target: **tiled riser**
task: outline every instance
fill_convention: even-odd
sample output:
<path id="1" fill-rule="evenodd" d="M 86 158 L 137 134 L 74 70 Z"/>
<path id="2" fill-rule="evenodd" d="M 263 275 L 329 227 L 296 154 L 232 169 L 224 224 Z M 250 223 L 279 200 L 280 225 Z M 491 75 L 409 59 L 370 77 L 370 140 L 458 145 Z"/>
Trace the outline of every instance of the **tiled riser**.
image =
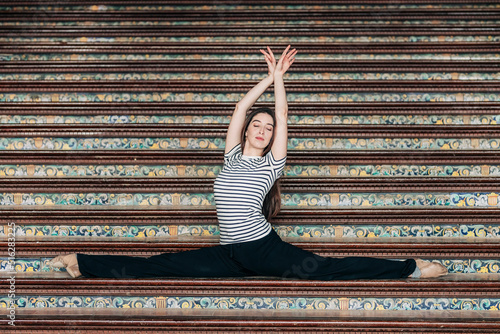
<path id="1" fill-rule="evenodd" d="M 43 165 L 0 165 L 0 178 L 5 177 L 79 177 L 83 179 L 87 177 L 148 177 L 169 178 L 183 177 L 214 178 L 221 172 L 222 165 L 125 165 L 55 165 L 45 164 Z M 289 164 L 285 166 L 284 177 L 410 177 L 421 176 L 444 177 L 479 177 L 484 176 L 496 177 L 500 176 L 500 165 L 394 165 L 293 165 Z"/>
<path id="2" fill-rule="evenodd" d="M 182 149 L 205 150 L 224 149 L 226 141 L 222 138 L 125 138 L 39 138 L 0 138 L 0 150 L 8 151 L 15 150 L 50 150 L 54 151 L 85 150 L 177 150 Z M 289 138 L 288 143 L 288 150 L 473 150 L 500 150 L 500 138 L 374 138 L 361 138 L 351 137 L 349 138 Z"/>
<path id="3" fill-rule="evenodd" d="M 29 93 L 21 94 L 10 92 L 0 94 L 0 102 L 124 102 L 189 102 L 193 101 L 210 103 L 231 102 L 235 103 L 243 98 L 244 94 L 234 93 L 199 93 L 195 92 L 177 93 L 165 91 L 142 93 L 109 93 L 105 92 L 99 93 Z M 472 92 L 454 93 L 437 93 L 412 92 L 408 93 L 319 93 L 315 94 L 303 93 L 287 93 L 288 102 L 500 102 L 500 94 L 495 92 L 476 93 Z M 274 102 L 274 97 L 266 92 L 260 101 L 264 102 Z"/>
<path id="4" fill-rule="evenodd" d="M 103 61 L 110 60 L 114 61 L 135 60 L 139 61 L 144 60 L 216 60 L 222 61 L 245 60 L 253 60 L 258 61 L 262 58 L 257 55 L 248 55 L 220 54 L 216 55 L 204 54 L 158 54 L 140 53 L 136 52 L 132 53 L 124 53 L 106 54 L 102 53 L 68 54 L 57 53 L 45 54 L 33 54 L 28 52 L 20 54 L 0 54 L 0 61 L 77 61 L 81 62 L 90 61 Z M 317 59 L 321 61 L 330 60 L 417 60 L 478 61 L 489 61 L 500 60 L 500 53 L 448 53 L 444 54 L 438 53 L 415 54 L 401 52 L 403 53 L 391 54 L 380 53 L 374 54 L 355 54 L 343 53 L 333 54 L 311 55 L 309 58 Z M 296 59 L 308 59 L 307 56 L 298 55 Z"/>
<path id="5" fill-rule="evenodd" d="M 138 28 L 146 26 L 164 27 L 177 26 L 198 26 L 202 27 L 227 26 L 251 25 L 258 26 L 288 25 L 292 27 L 298 25 L 352 25 L 366 25 L 368 24 L 379 25 L 383 27 L 387 27 L 391 25 L 426 26 L 434 24 L 455 26 L 466 25 L 492 25 L 499 24 L 500 20 L 476 20 L 472 19 L 462 20 L 427 20 L 423 19 L 415 20 L 379 20 L 375 19 L 371 20 L 295 20 L 291 19 L 285 20 L 275 20 L 271 22 L 265 20 L 243 21 L 232 21 L 228 20 L 218 21 L 185 21 L 181 20 L 173 22 L 165 21 L 123 21 L 119 22 L 113 21 L 69 21 L 61 19 L 59 22 L 47 22 L 36 20 L 26 22 L 22 22 L 22 26 L 35 27 L 99 27 L 113 27 L 124 26 L 128 27 L 132 26 Z M 0 22 L 0 26 L 16 26 L 19 22 Z"/>
<path id="6" fill-rule="evenodd" d="M 106 308 L 157 308 L 180 309 L 237 309 L 302 310 L 416 310 L 448 310 L 452 311 L 479 310 L 498 311 L 500 307 L 500 299 L 491 298 L 297 298 L 251 297 L 173 297 L 165 296 L 133 297 L 88 296 L 68 296 L 17 296 L 17 306 L 23 308 L 62 307 L 66 308 L 75 307 Z M 8 301 L 5 297 L 0 302 L 0 307 L 6 307 Z"/>
<path id="7" fill-rule="evenodd" d="M 243 37 L 225 36 L 217 36 L 199 37 L 195 36 L 193 37 L 0 37 L 0 43 L 59 43 L 63 42 L 70 43 L 128 43 L 132 42 L 137 43 L 166 43 L 183 42 L 224 43 L 246 43 L 250 42 L 259 43 L 276 43 L 276 37 L 255 36 Z M 400 36 L 396 33 L 390 36 L 371 36 L 368 31 L 365 36 L 301 36 L 283 37 L 280 42 L 293 44 L 304 43 L 417 43 L 440 43 L 444 42 L 449 43 L 474 43 L 483 42 L 495 43 L 500 42 L 500 35 L 494 33 L 493 35 L 477 36 L 472 32 L 468 35 L 458 36 L 444 32 L 441 36 L 416 34 L 412 36 Z M 101 35 L 105 36 L 106 32 L 101 32 Z M 348 31 L 345 35 L 349 35 Z"/>
<path id="8" fill-rule="evenodd" d="M 282 205 L 292 207 L 354 207 L 358 208 L 381 207 L 406 207 L 410 208 L 417 207 L 441 208 L 452 207 L 468 207 L 483 208 L 500 207 L 500 193 L 472 192 L 462 192 L 460 193 L 328 193 L 322 194 L 318 193 L 302 194 L 282 194 Z M 42 193 L 36 194 L 24 194 L 0 193 L 0 206 L 19 206 L 34 207 L 68 206 L 78 210 L 91 206 L 119 206 L 132 205 L 146 207 L 167 207 L 175 205 L 192 206 L 201 206 L 210 207 L 215 205 L 212 193 L 187 194 L 129 193 L 88 193 L 46 194 Z"/>
<path id="9" fill-rule="evenodd" d="M 485 225 L 481 224 L 469 225 L 454 224 L 440 225 L 336 225 L 301 225 L 298 221 L 296 226 L 273 226 L 277 233 L 282 237 L 300 237 L 307 241 L 311 238 L 357 238 L 362 239 L 395 237 L 400 238 L 451 238 L 500 238 L 500 225 Z M 126 237 L 139 239 L 178 236 L 219 236 L 219 225 L 21 225 L 17 224 L 15 232 L 16 237 L 33 236 L 40 237 L 44 236 L 73 237 L 91 236 L 96 237 Z M 0 236 L 6 236 L 5 231 L 0 230 Z M 335 217 L 331 217 L 332 222 L 335 223 Z"/>
<path id="10" fill-rule="evenodd" d="M 77 10 L 93 12 L 98 13 L 98 12 L 143 11 L 156 11 L 160 10 L 171 11 L 187 11 L 198 10 L 202 11 L 215 10 L 242 10 L 246 9 L 259 10 L 313 10 L 319 7 L 312 5 L 292 5 L 274 4 L 262 5 L 227 4 L 217 3 L 217 4 L 191 5 L 162 5 L 149 4 L 143 5 L 134 5 L 130 4 L 118 6 L 116 5 L 66 5 L 63 3 L 59 2 L 49 6 L 40 4 L 34 5 L 16 6 L 15 4 L 7 6 L 1 6 L 0 10 L 14 10 L 18 11 L 29 10 L 35 10 L 51 12 Z M 485 3 L 479 6 L 475 4 L 423 3 L 425 4 L 402 3 L 386 4 L 364 4 L 322 4 L 321 9 L 342 10 L 357 10 L 362 9 L 368 11 L 380 10 L 385 12 L 389 10 L 392 13 L 397 13 L 398 11 L 416 9 L 428 10 L 443 9 L 474 9 L 478 8 L 487 9 L 500 9 L 499 5 Z"/>
<path id="11" fill-rule="evenodd" d="M 259 74 L 240 73 L 236 74 L 214 73 L 165 73 L 143 72 L 141 73 L 74 73 L 40 74 L 0 74 L 0 81 L 51 81 L 98 80 L 129 81 L 163 80 L 251 80 L 260 81 L 265 77 Z M 500 80 L 500 72 L 494 73 L 445 73 L 441 72 L 419 73 L 411 72 L 401 73 L 397 72 L 361 73 L 340 73 L 331 72 L 327 73 L 309 73 L 286 75 L 285 80 L 396 80 L 408 81 L 417 80 Z"/>
<path id="12" fill-rule="evenodd" d="M 363 125 L 458 125 L 495 125 L 500 124 L 500 115 L 470 115 L 465 116 L 457 115 L 435 115 L 427 116 L 387 115 L 351 116 L 307 116 L 289 115 L 289 124 L 298 125 L 342 124 Z M 173 116 L 168 115 L 154 116 L 132 115 L 134 116 L 122 115 L 82 116 L 50 116 L 28 115 L 0 115 L 0 124 L 117 124 L 229 124 L 229 117 L 204 115 L 202 116 Z"/>

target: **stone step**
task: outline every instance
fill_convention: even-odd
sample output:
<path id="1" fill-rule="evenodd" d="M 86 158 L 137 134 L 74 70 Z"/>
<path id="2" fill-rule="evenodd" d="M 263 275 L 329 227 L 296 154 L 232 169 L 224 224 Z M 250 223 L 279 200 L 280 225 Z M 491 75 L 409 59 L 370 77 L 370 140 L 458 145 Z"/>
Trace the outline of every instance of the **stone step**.
<path id="1" fill-rule="evenodd" d="M 81 1 L 69 0 L 62 4 L 55 4 L 47 0 L 19 0 L 14 5 L 8 1 L 1 1 L 0 6 L 8 10 L 54 10 L 58 11 L 81 10 L 97 13 L 111 11 L 125 12 L 138 10 L 142 11 L 172 10 L 182 11 L 189 10 L 201 10 L 206 11 L 215 10 L 229 10 L 250 8 L 254 10 L 268 10 L 272 9 L 285 10 L 289 12 L 299 9 L 303 10 L 318 9 L 318 5 L 308 5 L 297 0 L 281 1 L 273 1 L 253 0 L 247 4 L 218 3 L 200 5 L 198 0 L 188 0 L 173 5 L 167 1 L 155 1 L 149 2 L 145 5 L 139 5 L 131 0 L 124 0 L 118 4 L 111 0 L 104 1 L 97 5 L 91 1 Z M 391 13 L 402 11 L 424 11 L 428 13 L 444 10 L 451 11 L 455 10 L 468 12 L 476 10 L 483 11 L 491 11 L 499 8 L 498 4 L 485 2 L 478 3 L 460 0 L 443 0 L 438 2 L 431 0 L 423 0 L 418 2 L 398 3 L 388 3 L 384 1 L 363 0 L 353 4 L 347 4 L 343 1 L 330 0 L 323 3 L 320 8 L 328 8 L 340 10 L 345 14 L 359 11 L 363 12 L 377 10 L 387 10 Z"/>
<path id="2" fill-rule="evenodd" d="M 57 26 L 43 26 L 39 27 L 27 25 L 22 24 L 8 27 L 0 25 L 0 34 L 14 36 L 18 38 L 26 37 L 32 40 L 35 38 L 48 36 L 53 37 L 70 39 L 84 35 L 89 38 L 96 37 L 119 37 L 126 36 L 165 39 L 189 36 L 194 39 L 214 39 L 224 36 L 240 38 L 245 37 L 278 36 L 286 38 L 299 38 L 306 36 L 314 38 L 318 36 L 329 39 L 339 36 L 348 40 L 362 35 L 368 41 L 368 37 L 375 39 L 387 36 L 403 37 L 402 40 L 411 40 L 405 36 L 415 36 L 433 39 L 433 36 L 440 36 L 444 35 L 448 38 L 463 37 L 471 37 L 486 41 L 495 41 L 500 38 L 497 24 L 476 26 L 472 25 L 434 25 L 430 27 L 421 25 L 410 26 L 406 25 L 372 25 L 368 24 L 354 25 L 330 25 L 326 24 L 309 26 L 292 25 L 294 26 L 274 24 L 269 26 L 259 25 L 249 25 L 245 26 L 235 25 L 220 26 L 216 25 L 207 26 L 202 29 L 197 25 L 145 26 L 73 26 L 69 27 Z M 10 38 L 3 38 L 5 42 Z"/>
<path id="3" fill-rule="evenodd" d="M 436 30 L 428 29 L 405 29 L 380 31 L 376 35 L 372 35 L 373 30 L 345 31 L 341 28 L 335 29 L 319 28 L 312 32 L 310 28 L 289 29 L 285 27 L 274 30 L 264 28 L 258 29 L 213 29 L 188 38 L 194 42 L 213 43 L 222 43 L 229 42 L 235 44 L 247 42 L 250 38 L 266 45 L 278 42 L 296 45 L 303 43 L 336 43 L 340 44 L 361 43 L 411 43 L 415 41 L 428 44 L 443 42 L 452 43 L 497 43 L 500 39 L 500 33 L 495 27 L 483 29 L 458 30 L 450 31 L 446 28 Z M 194 25 L 193 29 L 180 29 L 161 31 L 152 31 L 148 30 L 137 32 L 135 28 L 128 31 L 124 29 L 107 29 L 99 27 L 93 31 L 87 28 L 83 30 L 51 29 L 33 27 L 31 29 L 7 27 L 0 30 L 3 34 L 0 38 L 0 43 L 49 43 L 62 44 L 85 43 L 89 42 L 103 44 L 137 42 L 144 44 L 155 43 L 172 43 L 185 42 L 188 35 L 193 35 L 193 30 L 197 32 L 198 28 Z M 277 38 L 283 34 L 287 36 Z"/>
<path id="4" fill-rule="evenodd" d="M 221 165 L 223 158 L 223 150 L 203 150 L 184 149 L 180 150 L 170 150 L 161 152 L 141 150 L 90 150 L 86 151 L 28 150 L 5 150 L 0 157 L 1 164 L 53 164 L 62 165 L 70 163 L 75 164 L 129 164 L 156 165 L 181 164 L 186 166 L 190 164 L 200 164 Z M 366 151 L 360 150 L 323 150 L 319 151 L 307 150 L 293 150 L 288 153 L 287 162 L 290 165 L 320 164 L 329 166 L 330 174 L 334 175 L 335 167 L 344 164 L 374 164 L 378 165 L 419 164 L 456 165 L 468 164 L 477 165 L 498 163 L 499 152 L 492 150 L 426 150 L 395 150 L 391 151 L 375 150 Z M 489 176 L 486 168 L 480 172 L 482 176 Z"/>
<path id="5" fill-rule="evenodd" d="M 161 42 L 141 42 L 127 41 L 127 43 L 97 43 L 87 40 L 83 48 L 78 40 L 73 43 L 67 41 L 62 44 L 55 44 L 42 41 L 29 43 L 25 41 L 21 44 L 5 43 L 0 40 L 0 59 L 5 62 L 12 61 L 73 61 L 77 62 L 98 61 L 123 61 L 128 59 L 137 61 L 160 60 L 190 60 L 194 61 L 207 60 L 227 61 L 231 62 L 243 60 L 250 60 L 259 61 L 263 58 L 257 50 L 263 47 L 263 43 L 268 43 L 275 48 L 282 49 L 288 46 L 281 41 L 266 41 L 250 43 L 246 41 L 235 43 L 214 42 L 208 43 L 193 41 Z M 500 47 L 495 44 L 477 42 L 473 45 L 465 43 L 450 43 L 442 40 L 436 43 L 425 43 L 416 41 L 409 43 L 398 42 L 374 43 L 359 42 L 355 43 L 314 43 L 295 41 L 294 47 L 307 52 L 296 56 L 302 61 L 313 59 L 320 61 L 336 60 L 341 61 L 391 60 L 395 61 L 410 60 L 415 61 L 483 61 L 498 60 Z"/>
<path id="6" fill-rule="evenodd" d="M 455 208 L 447 207 L 436 210 L 429 210 L 425 208 L 384 208 L 378 207 L 362 209 L 342 207 L 336 208 L 316 208 L 310 209 L 298 206 L 285 208 L 273 219 L 273 223 L 279 225 L 295 224 L 299 222 L 303 224 L 319 225 L 331 222 L 342 225 L 397 224 L 404 224 L 417 225 L 431 222 L 444 225 L 449 224 L 456 224 L 473 225 L 480 222 L 486 224 L 498 225 L 500 221 L 499 208 L 471 208 L 459 207 Z M 35 210 L 28 208 L 11 207 L 5 206 L 1 208 L 0 222 L 5 225 L 14 222 L 20 224 L 63 224 L 70 221 L 74 225 L 86 224 L 90 221 L 109 225 L 132 224 L 142 225 L 165 223 L 171 225 L 193 224 L 198 225 L 215 224 L 216 208 L 196 206 L 186 207 L 167 207 L 163 208 L 128 206 L 117 206 L 109 208 L 95 206 L 84 211 L 72 210 L 61 206 L 45 207 L 40 207 Z"/>
<path id="7" fill-rule="evenodd" d="M 76 293 L 84 295 L 96 295 L 100 292 L 116 296 L 123 294 L 124 290 L 129 290 L 129 296 L 153 295 L 161 293 L 171 296 L 182 296 L 188 294 L 195 296 L 211 295 L 216 296 L 265 297 L 277 296 L 298 297 L 306 295 L 314 295 L 318 297 L 364 297 L 368 296 L 391 297 L 410 297 L 417 294 L 427 297 L 443 297 L 454 293 L 458 297 L 467 297 L 476 298 L 485 297 L 500 293 L 500 274 L 450 274 L 443 277 L 431 279 L 370 280 L 326 281 L 282 279 L 259 277 L 237 278 L 198 278 L 130 279 L 81 278 L 76 280 L 63 272 L 39 272 L 35 273 L 16 273 L 16 292 L 27 295 L 45 293 L 62 296 L 69 293 Z M 2 287 L 8 290 L 9 284 L 9 272 L 0 273 Z"/>
<path id="8" fill-rule="evenodd" d="M 123 132 L 116 128 L 107 130 L 103 129 L 98 129 L 74 131 L 70 130 L 66 132 L 42 129 L 36 132 L 31 129 L 4 132 L 4 137 L 0 141 L 0 150 L 5 152 L 22 150 L 29 154 L 40 151 L 73 151 L 77 152 L 90 151 L 115 151 L 132 150 L 136 152 L 146 151 L 159 153 L 177 151 L 181 150 L 202 152 L 215 150 L 220 151 L 224 149 L 226 126 L 211 130 L 210 136 L 205 136 L 207 131 L 195 133 L 189 131 L 188 127 L 175 129 L 171 125 L 162 132 L 158 128 L 155 134 L 143 130 Z M 500 137 L 498 128 L 487 126 L 488 129 L 445 127 L 440 128 L 436 126 L 426 131 L 414 131 L 395 128 L 391 131 L 361 129 L 344 128 L 330 133 L 326 128 L 321 133 L 300 131 L 295 132 L 293 128 L 289 131 L 288 151 L 325 152 L 334 150 L 341 151 L 364 151 L 368 152 L 379 151 L 406 151 L 405 155 L 415 151 L 463 151 L 477 150 L 484 151 L 497 151 L 499 147 Z"/>
<path id="9" fill-rule="evenodd" d="M 148 308 L 137 309 L 67 308 L 62 313 L 60 308 L 18 308 L 16 312 L 15 327 L 7 327 L 9 318 L 2 315 L 0 322 L 6 325 L 5 333 L 31 333 L 35 330 L 40 334 L 57 332 L 66 334 L 73 333 L 93 333 L 105 331 L 109 333 L 191 333 L 195 332 L 214 333 L 264 333 L 269 334 L 277 332 L 289 334 L 304 333 L 332 332 L 341 334 L 350 333 L 370 334 L 412 332 L 424 334 L 448 333 L 446 334 L 497 333 L 500 327 L 497 312 L 473 310 L 455 311 L 435 310 L 429 311 L 388 311 L 378 310 L 374 311 L 362 310 L 358 311 L 340 310 L 306 310 L 302 309 L 277 311 L 262 309 L 233 310 L 173 309 L 163 310 Z M 0 309 L 3 314 L 8 316 L 8 310 Z"/>
<path id="10" fill-rule="evenodd" d="M 106 310 L 127 308 L 134 309 L 165 309 L 175 311 L 181 308 L 185 310 L 225 310 L 264 309 L 278 313 L 296 310 L 339 311 L 371 311 L 375 312 L 394 311 L 403 312 L 441 310 L 456 312 L 471 310 L 482 311 L 497 311 L 500 300 L 491 296 L 498 293 L 498 274 L 452 274 L 447 277 L 433 280 L 414 280 L 326 282 L 261 278 L 229 279 L 125 279 L 69 279 L 62 273 L 18 273 L 15 280 L 18 308 L 21 312 L 36 308 L 42 309 L 75 307 L 81 310 L 100 307 Z M 2 277 L 3 286 L 9 291 L 9 275 L 4 273 Z"/>
<path id="11" fill-rule="evenodd" d="M 282 223 L 278 225 L 273 221 L 274 228 L 279 235 L 284 238 L 301 238 L 305 240 L 323 238 L 349 238 L 355 240 L 364 240 L 368 238 L 395 238 L 412 240 L 416 238 L 499 238 L 500 224 L 493 225 L 484 223 L 478 218 L 476 223 L 472 224 L 449 223 L 445 224 L 436 222 L 409 225 L 405 224 L 377 223 L 362 225 L 341 225 L 332 218 L 330 223 L 314 224 L 298 221 L 287 225 Z M 12 230 L 15 235 L 21 237 L 64 237 L 68 238 L 85 236 L 114 238 L 118 237 L 154 239 L 160 237 L 190 236 L 195 237 L 216 237 L 220 235 L 219 227 L 216 222 L 193 225 L 179 221 L 168 223 L 144 223 L 138 216 L 135 223 L 114 223 L 113 225 L 88 218 L 74 223 L 68 222 L 39 224 L 24 222 L 14 222 L 14 218 L 10 220 L 9 224 L 15 224 Z M 7 238 L 9 229 L 5 227 L 0 233 L 1 237 Z"/>
<path id="12" fill-rule="evenodd" d="M 498 190 L 500 178 L 485 177 L 481 178 L 464 176 L 458 179 L 431 177 L 421 177 L 415 176 L 410 179 L 397 177 L 389 179 L 383 178 L 338 178 L 334 177 L 326 178 L 284 177 L 281 181 L 281 188 L 283 192 L 295 193 L 320 192 L 344 192 L 348 190 L 355 192 L 367 192 L 380 193 L 394 191 L 409 191 L 439 192 L 446 190 L 454 192 L 467 191 L 474 189 L 482 192 Z M 103 178 L 87 178 L 83 185 L 81 178 L 63 178 L 55 180 L 51 178 L 4 178 L 0 187 L 0 192 L 45 192 L 49 193 L 70 192 L 100 192 L 104 191 L 131 192 L 193 192 L 198 193 L 211 192 L 215 178 L 180 177 L 175 179 L 165 178 L 116 178 L 107 177 Z"/>
<path id="13" fill-rule="evenodd" d="M 261 62 L 239 60 L 230 62 L 198 61 L 177 61 L 173 62 L 159 61 L 144 61 L 140 63 L 128 61 L 112 61 L 90 62 L 83 64 L 71 62 L 50 62 L 40 61 L 10 62 L 0 69 L 0 81 L 77 81 L 81 80 L 90 81 L 96 80 L 105 81 L 139 81 L 162 80 L 244 80 L 250 77 L 254 80 L 260 80 L 264 78 L 265 72 Z M 496 62 L 477 62 L 473 64 L 460 62 L 453 63 L 445 62 L 390 62 L 386 61 L 370 62 L 363 61 L 355 64 L 351 61 L 312 61 L 308 59 L 301 59 L 294 68 L 294 73 L 285 75 L 286 79 L 301 80 L 399 80 L 403 81 L 418 80 L 446 80 L 469 81 L 478 80 L 485 81 L 498 79 L 500 75 L 500 69 Z"/>
<path id="14" fill-rule="evenodd" d="M 365 256 L 394 258 L 398 259 L 412 257 L 451 259 L 475 259 L 488 260 L 493 264 L 489 270 L 500 270 L 498 266 L 500 249 L 498 246 L 500 241 L 496 238 L 458 238 L 438 237 L 426 238 L 416 237 L 411 239 L 405 238 L 339 238 L 329 237 L 317 238 L 285 237 L 284 240 L 304 249 L 326 256 L 340 257 L 351 256 Z M 118 237 L 100 237 L 84 236 L 64 238 L 51 236 L 47 237 L 35 236 L 26 237 L 22 236 L 16 237 L 16 261 L 22 258 L 52 257 L 57 254 L 66 253 L 112 254 L 117 255 L 149 256 L 166 252 L 175 252 L 219 245 L 219 236 L 197 236 L 183 235 L 171 237 L 163 236 L 146 238 Z M 7 249 L 7 239 L 4 238 L 0 243 Z"/>
<path id="15" fill-rule="evenodd" d="M 469 16 L 463 14 L 437 15 L 401 15 L 380 19 L 367 15 L 351 16 L 333 20 L 330 16 L 338 13 L 329 11 L 320 16 L 309 16 L 304 12 L 293 15 L 275 12 L 270 15 L 261 15 L 269 12 L 256 13 L 259 17 L 253 20 L 248 17 L 233 17 L 226 15 L 218 16 L 213 12 L 198 14 L 192 13 L 197 16 L 189 16 L 185 14 L 180 18 L 176 17 L 179 13 L 163 12 L 163 16 L 142 15 L 138 12 L 127 12 L 127 17 L 123 17 L 119 23 L 111 19 L 116 15 L 101 15 L 97 18 L 84 12 L 75 11 L 64 16 L 56 12 L 46 19 L 40 20 L 32 17 L 37 14 L 28 12 L 22 15 L 4 17 L 0 22 L 0 27 L 22 26 L 27 27 L 121 27 L 169 27 L 176 26 L 189 27 L 194 26 L 204 29 L 216 26 L 231 26 L 250 28 L 257 26 L 290 27 L 298 25 L 309 25 L 318 24 L 330 27 L 344 27 L 355 28 L 371 26 L 375 29 L 381 27 L 402 28 L 427 26 L 431 25 L 436 28 L 457 27 L 479 28 L 492 27 L 500 23 L 500 15 L 494 16 L 485 15 Z M 221 21 L 221 16 L 226 20 Z M 154 21 L 146 20 L 149 18 Z"/>
<path id="16" fill-rule="evenodd" d="M 152 26 L 161 24 L 170 25 L 174 22 L 197 24 L 237 25 L 242 23 L 253 24 L 273 24 L 290 21 L 305 24 L 324 24 L 328 22 L 334 22 L 340 24 L 373 22 L 379 24 L 410 24 L 414 23 L 434 25 L 439 25 L 443 22 L 468 23 L 478 20 L 483 23 L 488 21 L 497 22 L 500 16 L 500 9 L 492 4 L 484 4 L 480 7 L 467 4 L 449 4 L 445 5 L 437 4 L 428 5 L 418 4 L 406 4 L 402 6 L 397 4 L 374 4 L 368 2 L 364 4 L 331 4 L 324 3 L 318 6 L 304 4 L 296 5 L 254 5 L 206 4 L 202 6 L 187 6 L 183 5 L 171 6 L 151 5 L 143 6 L 129 5 L 125 7 L 112 5 L 96 6 L 67 6 L 63 8 L 58 6 L 31 5 L 22 7 L 18 6 L 0 6 L 0 10 L 4 15 L 0 20 L 6 23 L 20 21 L 26 24 L 26 18 L 31 18 L 34 24 L 40 21 L 61 23 L 89 25 L 95 22 L 102 22 L 112 25 L 138 25 L 145 24 Z M 40 11 L 49 14 L 42 19 L 35 16 Z"/>
<path id="17" fill-rule="evenodd" d="M 333 209 L 319 208 L 309 209 L 302 207 L 288 208 L 283 209 L 278 216 L 271 220 L 275 229 L 281 237 L 309 238 L 353 238 L 361 240 L 369 238 L 429 238 L 498 238 L 500 219 L 497 208 L 442 208 L 433 210 L 412 208 L 396 209 L 373 208 L 369 209 L 353 209 L 343 208 Z M 1 208 L 0 223 L 5 226 L 0 231 L 0 236 L 7 238 L 9 232 L 21 237 L 44 236 L 75 237 L 79 236 L 143 238 L 189 236 L 195 237 L 218 236 L 219 231 L 215 208 L 188 207 L 180 208 L 167 207 L 154 209 L 145 207 L 116 207 L 106 208 L 94 206 L 85 210 L 56 209 L 52 207 L 24 208 L 11 208 L 5 206 Z"/>
<path id="18" fill-rule="evenodd" d="M 230 116 L 234 109 L 234 103 L 228 102 L 221 102 L 216 104 L 191 102 L 153 103 L 97 103 L 11 103 L 7 102 L 0 105 L 0 123 L 5 124 L 164 124 L 229 124 Z M 500 105 L 492 103 L 471 104 L 462 102 L 448 103 L 427 103 L 423 102 L 398 104 L 364 103 L 310 103 L 290 102 L 289 107 L 289 125 L 325 125 L 329 124 L 342 125 L 471 125 L 477 126 L 488 125 L 494 125 L 500 123 Z M 262 106 L 273 107 L 268 102 Z"/>
<path id="19" fill-rule="evenodd" d="M 431 115 L 427 116 L 397 115 L 371 115 L 367 116 L 361 115 L 332 116 L 324 115 L 289 115 L 288 125 L 304 125 L 308 124 L 321 125 L 335 124 L 338 125 L 344 124 L 357 125 L 426 125 L 455 125 L 472 124 L 478 127 L 486 125 L 495 125 L 500 124 L 500 115 L 493 115 L 482 114 L 478 115 Z M 218 116 L 208 115 L 199 116 L 184 115 L 186 116 L 170 115 L 149 116 L 143 115 L 121 115 L 117 114 L 92 116 L 86 115 L 76 116 L 54 115 L 32 115 L 0 115 L 0 124 L 229 124 L 231 118 L 224 116 Z M 31 113 L 35 113 L 32 109 Z"/>
<path id="20" fill-rule="evenodd" d="M 463 274 L 472 273 L 500 273 L 500 264 L 498 252 L 498 241 L 490 238 L 431 238 L 369 238 L 365 239 L 353 238 L 315 238 L 283 237 L 284 240 L 304 249 L 323 256 L 332 257 L 344 257 L 355 256 L 381 258 L 396 260 L 411 258 L 421 258 L 438 262 L 447 268 L 449 273 Z M 185 236 L 178 237 L 137 238 L 123 237 L 119 238 L 101 237 L 16 237 L 16 256 L 14 260 L 7 257 L 0 258 L 0 271 L 11 271 L 14 267 L 16 272 L 41 272 L 64 271 L 64 269 L 51 268 L 48 263 L 51 259 L 60 254 L 78 253 L 93 254 L 123 255 L 147 257 L 163 253 L 184 251 L 219 245 L 219 236 L 205 236 L 201 237 Z M 0 245 L 7 247 L 7 241 L 1 241 Z"/>
<path id="21" fill-rule="evenodd" d="M 113 92 L 133 91 L 142 92 L 161 91 L 184 92 L 194 91 L 203 92 L 209 91 L 214 93 L 223 92 L 246 92 L 255 85 L 255 81 L 235 81 L 228 83 L 223 81 L 209 82 L 200 80 L 191 82 L 187 82 L 183 80 L 175 80 L 168 82 L 147 81 L 139 83 L 133 82 L 97 81 L 83 81 L 61 82 L 57 81 L 43 82 L 17 81 L 13 83 L 0 82 L 0 92 L 27 92 L 31 91 L 50 92 L 93 92 L 97 91 L 102 92 L 115 91 Z M 287 82 L 287 92 L 313 92 L 318 93 L 332 90 L 338 92 L 349 92 L 353 91 L 362 92 L 378 91 L 387 92 L 406 92 L 415 91 L 430 92 L 434 91 L 447 92 L 460 92 L 467 93 L 487 91 L 493 93 L 500 91 L 500 84 L 496 82 L 468 81 L 464 82 L 446 81 L 420 81 L 404 82 L 392 80 L 387 80 L 382 83 L 377 81 L 352 82 L 348 81 L 323 80 L 319 82 L 312 81 L 304 82 L 291 80 Z"/>
<path id="22" fill-rule="evenodd" d="M 134 82 L 110 82 L 88 81 L 78 82 L 18 81 L 14 83 L 0 81 L 0 102 L 115 102 L 189 102 L 193 101 L 212 103 L 223 101 L 236 103 L 256 82 L 239 81 L 229 84 L 221 81 L 211 83 L 196 81 L 190 82 L 179 80 L 166 83 L 154 81 Z M 500 102 L 499 84 L 495 82 L 467 81 L 459 84 L 453 81 L 390 81 L 382 82 L 374 81 L 348 82 L 336 81 L 308 82 L 304 89 L 304 82 L 296 81 L 287 82 L 288 99 L 292 102 L 413 102 Z M 262 95 L 261 102 L 274 102 L 274 96 L 270 93 Z"/>

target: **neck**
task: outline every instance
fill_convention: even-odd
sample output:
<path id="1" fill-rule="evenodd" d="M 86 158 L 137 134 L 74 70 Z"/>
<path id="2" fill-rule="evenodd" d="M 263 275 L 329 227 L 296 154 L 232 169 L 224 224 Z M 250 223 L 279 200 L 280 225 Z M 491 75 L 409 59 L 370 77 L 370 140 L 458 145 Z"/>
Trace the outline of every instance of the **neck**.
<path id="1" fill-rule="evenodd" d="M 246 142 L 245 145 L 245 147 L 243 151 L 243 155 L 248 156 L 257 156 L 261 157 L 263 154 L 263 149 L 260 149 L 253 147 Z"/>

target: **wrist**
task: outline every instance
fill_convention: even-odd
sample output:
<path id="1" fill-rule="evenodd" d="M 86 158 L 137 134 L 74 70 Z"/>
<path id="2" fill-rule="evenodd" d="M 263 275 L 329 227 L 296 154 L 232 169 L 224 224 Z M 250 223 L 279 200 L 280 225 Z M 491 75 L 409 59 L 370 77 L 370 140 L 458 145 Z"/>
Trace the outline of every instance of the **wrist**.
<path id="1" fill-rule="evenodd" d="M 275 72 L 273 76 L 275 80 L 276 79 L 281 79 L 283 78 L 283 74 L 278 72 Z"/>

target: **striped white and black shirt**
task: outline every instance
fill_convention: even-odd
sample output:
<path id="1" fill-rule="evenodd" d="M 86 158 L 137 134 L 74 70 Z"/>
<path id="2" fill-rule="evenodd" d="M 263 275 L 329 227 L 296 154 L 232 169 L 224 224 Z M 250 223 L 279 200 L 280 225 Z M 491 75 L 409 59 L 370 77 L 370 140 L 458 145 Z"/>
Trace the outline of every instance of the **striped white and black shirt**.
<path id="1" fill-rule="evenodd" d="M 242 155 L 241 145 L 239 144 L 224 156 L 224 165 L 214 184 L 214 193 L 220 230 L 220 244 L 230 244 L 257 240 L 267 235 L 271 231 L 271 226 L 262 213 L 263 202 L 266 195 L 276 180 L 282 175 L 285 164 L 286 158 L 276 161 L 270 152 L 263 157 L 249 157 Z"/>

